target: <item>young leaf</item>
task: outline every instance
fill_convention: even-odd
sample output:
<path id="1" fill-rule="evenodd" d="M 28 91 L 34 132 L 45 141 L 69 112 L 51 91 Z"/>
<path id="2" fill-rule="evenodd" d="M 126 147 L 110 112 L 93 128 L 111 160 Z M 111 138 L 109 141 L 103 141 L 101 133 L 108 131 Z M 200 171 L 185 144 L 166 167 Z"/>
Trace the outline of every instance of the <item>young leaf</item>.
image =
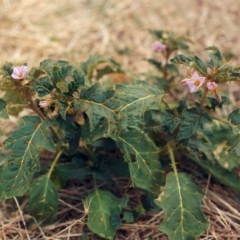
<path id="1" fill-rule="evenodd" d="M 40 63 L 40 68 L 35 71 L 40 71 L 45 74 L 45 76 L 41 76 L 35 75 L 39 77 L 33 82 L 31 90 L 33 91 L 37 91 L 39 97 L 43 97 L 48 94 L 50 94 L 53 89 L 56 89 L 60 93 L 64 95 L 69 95 L 73 94 L 73 92 L 77 91 L 79 87 L 83 87 L 85 84 L 84 73 L 78 68 L 69 64 L 67 61 L 48 59 Z M 32 74 L 34 75 L 34 71 Z"/>
<path id="2" fill-rule="evenodd" d="M 212 69 L 220 67 L 224 62 L 225 60 L 218 48 L 214 46 L 211 47 L 206 48 L 206 50 L 209 50 L 213 51 L 213 52 L 209 54 L 209 55 L 211 59 L 209 63 L 208 62 L 208 67 L 212 68 Z"/>
<path id="3" fill-rule="evenodd" d="M 194 184 L 192 183 L 190 178 L 186 174 L 182 173 L 176 175 L 173 173 L 169 173 L 166 180 L 166 184 L 163 191 L 156 200 L 156 204 L 164 210 L 165 214 L 163 221 L 159 226 L 159 230 L 167 234 L 170 240 L 193 240 L 202 232 L 207 229 L 208 225 L 207 221 L 206 221 L 201 208 L 201 202 L 203 198 L 203 194 L 199 188 Z"/>
<path id="4" fill-rule="evenodd" d="M 29 191 L 29 196 L 30 194 L 28 209 L 29 213 L 35 217 L 38 221 L 38 222 L 46 224 L 52 223 L 56 218 L 58 203 L 58 194 L 57 190 L 55 186 L 52 182 L 50 178 L 51 177 L 46 174 L 45 175 L 38 177 L 31 185 Z"/>
<path id="5" fill-rule="evenodd" d="M 96 189 L 95 192 L 94 192 L 87 196 L 85 204 L 88 214 L 88 218 L 87 225 L 91 231 L 104 238 L 104 239 L 108 239 L 112 240 L 114 237 L 117 228 L 112 220 L 113 220 L 113 216 L 120 215 L 122 209 L 126 204 L 126 199 L 120 199 L 116 197 L 111 193 L 107 191 L 104 191 Z"/>
<path id="6" fill-rule="evenodd" d="M 133 130 L 126 132 L 121 132 L 118 136 L 116 143 L 117 145 L 124 154 L 125 161 L 127 161 L 129 166 L 130 174 L 133 184 L 140 188 L 144 189 L 156 195 L 159 193 L 159 189 L 164 183 L 164 178 L 162 168 L 158 155 L 158 151 L 155 145 L 151 139 L 146 135 L 144 133 L 137 130 Z"/>
<path id="7" fill-rule="evenodd" d="M 4 142 L 5 149 L 12 151 L 8 157 L 8 163 L 4 170 L 2 182 L 6 193 L 6 197 L 9 198 L 16 196 L 21 196 L 26 190 L 33 175 L 39 168 L 39 163 L 38 158 L 42 149 L 46 149 L 52 152 L 56 151 L 55 150 L 54 143 L 47 128 L 53 124 L 48 120 L 42 121 L 39 117 L 33 116 L 26 116 L 20 119 L 18 128 L 13 132 L 10 135 Z"/>

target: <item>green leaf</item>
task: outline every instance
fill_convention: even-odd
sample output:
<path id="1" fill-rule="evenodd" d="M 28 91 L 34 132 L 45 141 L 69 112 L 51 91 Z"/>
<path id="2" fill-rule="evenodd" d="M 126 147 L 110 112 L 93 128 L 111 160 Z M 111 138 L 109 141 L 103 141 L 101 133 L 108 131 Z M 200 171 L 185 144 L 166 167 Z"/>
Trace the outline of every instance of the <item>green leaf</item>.
<path id="1" fill-rule="evenodd" d="M 207 112 L 200 112 L 202 111 L 198 108 L 190 108 L 192 109 L 188 109 L 184 110 L 183 115 L 184 119 L 182 124 L 181 125 L 178 133 L 177 140 L 182 140 L 188 138 L 195 132 L 200 129 L 203 129 L 203 125 L 212 121 L 211 118 Z"/>
<path id="2" fill-rule="evenodd" d="M 105 66 L 100 69 L 97 69 L 97 80 L 101 78 L 105 75 L 111 73 L 123 73 L 123 70 L 121 70 L 121 66 L 117 62 L 112 59 L 99 55 L 93 55 L 89 57 L 89 58 L 86 62 L 82 62 L 80 66 L 81 66 L 81 68 L 85 73 L 88 79 L 91 79 L 93 75 L 94 70 L 101 64 L 105 64 L 103 65 Z"/>
<path id="3" fill-rule="evenodd" d="M 26 190 L 34 173 L 39 170 L 39 161 L 38 161 L 41 150 L 46 149 L 52 152 L 56 151 L 55 150 L 54 143 L 52 139 L 48 130 L 48 127 L 52 125 L 52 122 L 48 120 L 42 121 L 39 117 L 33 116 L 26 116 L 20 119 L 18 128 L 13 132 L 10 135 L 4 142 L 5 149 L 12 151 L 8 157 L 8 163 L 4 170 L 4 175 L 2 181 L 6 194 L 7 198 L 22 195 Z"/>
<path id="4" fill-rule="evenodd" d="M 74 157 L 71 162 L 58 164 L 55 168 L 54 170 L 57 175 L 64 181 L 73 179 L 82 180 L 84 179 L 86 175 L 91 174 L 92 172 L 89 165 L 88 161 L 82 157 L 83 158 L 75 157 Z"/>
<path id="5" fill-rule="evenodd" d="M 48 77 L 43 77 L 38 79 L 37 79 L 31 89 L 31 91 L 35 91 L 37 92 L 39 97 L 44 97 L 46 95 L 51 94 L 51 92 L 54 88 L 54 87 L 51 83 Z"/>
<path id="6" fill-rule="evenodd" d="M 147 110 L 159 110 L 161 100 L 164 95 L 163 91 L 160 90 L 154 86 L 144 81 L 135 81 L 135 82 L 116 85 L 115 88 L 103 89 L 99 83 L 94 84 L 93 86 L 87 89 L 82 89 L 80 99 L 75 99 L 75 111 L 85 111 L 89 119 L 89 123 L 90 131 L 94 130 L 99 122 L 103 119 L 107 119 L 107 122 L 104 122 L 104 127 L 108 126 L 109 130 L 105 135 L 111 134 L 112 129 L 118 127 L 125 127 L 138 126 L 144 123 L 144 115 Z"/>
<path id="7" fill-rule="evenodd" d="M 190 66 L 190 68 L 192 64 L 194 61 L 194 57 L 192 56 L 187 56 L 180 54 L 176 56 L 170 60 L 172 63 L 177 64 L 181 64 L 186 66 Z"/>
<path id="8" fill-rule="evenodd" d="M 80 100 L 76 100 L 75 105 L 75 110 L 78 111 L 85 111 L 89 119 L 90 131 L 94 131 L 93 130 L 99 122 L 101 118 L 107 118 L 109 123 L 114 124 L 115 121 L 116 123 L 116 118 L 117 116 L 116 111 L 119 106 L 117 99 L 115 97 L 115 91 L 110 89 L 111 90 L 104 90 L 99 83 L 97 83 L 91 87 L 87 89 L 82 89 L 81 93 Z"/>
<path id="9" fill-rule="evenodd" d="M 166 184 L 162 192 L 156 200 L 156 204 L 164 210 L 165 214 L 163 221 L 159 226 L 159 230 L 167 234 L 170 240 L 194 240 L 200 234 L 207 229 L 208 225 L 207 221 L 206 221 L 201 208 L 201 202 L 203 198 L 203 194 L 199 188 L 191 182 L 191 180 L 187 174 L 181 173 L 176 175 L 173 173 L 169 173 L 166 180 Z"/>
<path id="10" fill-rule="evenodd" d="M 212 51 L 213 52 L 209 54 L 209 55 L 211 59 L 209 63 L 208 62 L 208 67 L 212 68 L 212 69 L 220 67 L 224 62 L 225 60 L 218 48 L 214 46 L 212 46 L 205 49 L 208 50 Z"/>
<path id="11" fill-rule="evenodd" d="M 223 95 L 222 100 L 220 103 L 214 96 L 214 98 L 212 97 L 208 97 L 207 99 L 209 102 L 211 106 L 209 107 L 210 106 L 206 106 L 207 109 L 211 109 L 215 111 L 215 110 L 217 107 L 221 109 L 222 109 L 223 104 L 224 105 L 228 105 L 230 104 L 230 100 L 226 97 L 224 97 Z"/>
<path id="12" fill-rule="evenodd" d="M 211 176 L 219 182 L 234 189 L 239 190 L 240 190 L 240 183 L 239 178 L 237 174 L 233 172 L 231 172 L 221 167 L 218 163 L 210 161 L 205 157 L 200 157 L 195 154 L 196 155 L 192 155 L 192 160 L 195 162 L 204 169 L 206 170 L 206 172 L 211 174 Z"/>
<path id="13" fill-rule="evenodd" d="M 58 200 L 58 194 L 57 190 L 55 186 L 52 182 L 50 178 L 51 177 L 46 174 L 45 175 L 38 177 L 31 185 L 29 191 L 29 196 L 30 194 L 28 209 L 29 213 L 37 219 L 39 223 L 49 224 L 53 222 L 56 218 L 57 214 Z"/>
<path id="14" fill-rule="evenodd" d="M 36 71 L 43 73 L 42 76 L 36 73 L 37 80 L 33 81 L 31 91 L 37 91 L 39 97 L 43 97 L 51 93 L 54 88 L 61 94 L 70 95 L 77 91 L 79 87 L 83 87 L 85 84 L 84 74 L 81 69 L 71 65 L 66 61 L 59 60 L 47 59 L 40 63 L 40 67 Z M 34 73 L 31 74 L 34 75 Z"/>
<path id="15" fill-rule="evenodd" d="M 197 69 L 202 75 L 206 75 L 208 74 L 207 70 L 207 66 L 199 57 L 195 56 L 194 57 L 194 61 L 197 67 Z"/>
<path id="16" fill-rule="evenodd" d="M 164 122 L 165 126 L 169 129 L 170 133 L 173 134 L 175 130 L 182 122 L 182 117 L 175 114 L 174 115 L 174 111 L 170 110 L 167 110 L 165 114 Z"/>
<path id="17" fill-rule="evenodd" d="M 144 117 L 146 111 L 155 110 L 159 110 L 161 101 L 164 95 L 164 92 L 153 85 L 148 83 L 145 81 L 136 81 L 129 83 L 116 85 L 116 96 L 119 101 L 120 105 L 119 111 L 118 113 L 119 121 L 121 125 L 127 127 L 140 126 L 145 124 Z"/>
<path id="18" fill-rule="evenodd" d="M 94 192 L 87 196 L 85 204 L 88 214 L 88 218 L 87 225 L 91 231 L 104 238 L 104 239 L 108 239 L 112 240 L 114 237 L 117 227 L 112 223 L 113 216 L 120 215 L 122 209 L 126 204 L 126 200 L 124 199 L 119 199 L 109 192 L 96 189 L 95 192 Z"/>
<path id="19" fill-rule="evenodd" d="M 200 73 L 205 76 L 209 75 L 208 74 L 207 70 L 207 66 L 199 57 L 195 56 L 185 56 L 181 54 L 176 56 L 172 59 L 171 58 L 171 62 L 175 64 L 180 64 L 191 67 L 195 69 Z"/>
<path id="20" fill-rule="evenodd" d="M 159 70 L 162 71 L 163 70 L 162 67 L 161 62 L 154 59 L 146 59 L 146 61 L 147 61 Z"/>
<path id="21" fill-rule="evenodd" d="M 146 190 L 156 195 L 159 193 L 159 187 L 164 184 L 164 179 L 163 172 L 161 164 L 159 160 L 158 150 L 152 140 L 146 135 L 144 133 L 137 130 L 132 130 L 125 132 L 121 132 L 117 137 L 116 143 L 119 148 L 124 154 L 125 161 L 127 161 L 129 166 L 130 174 L 132 180 L 134 185 L 138 187 Z"/>
<path id="22" fill-rule="evenodd" d="M 237 109 L 230 113 L 230 114 L 228 118 L 232 124 L 237 125 L 237 126 L 240 125 L 240 108 Z"/>
<path id="23" fill-rule="evenodd" d="M 134 217 L 132 212 L 124 212 L 123 217 L 123 221 L 126 221 L 128 223 L 133 223 L 134 221 Z"/>
<path id="24" fill-rule="evenodd" d="M 231 172 L 220 165 L 214 157 L 213 151 L 215 151 L 215 145 L 218 146 L 218 141 L 221 142 L 222 139 L 226 139 L 226 131 L 222 131 L 225 130 L 221 128 L 217 132 L 212 125 L 209 129 L 213 136 L 209 138 L 210 139 L 206 142 L 208 138 L 204 134 L 205 140 L 199 137 L 204 135 L 201 132 L 197 138 L 190 138 L 188 142 L 188 146 L 190 149 L 183 151 L 186 156 L 196 163 L 208 173 L 215 179 L 219 182 L 235 189 L 240 189 L 240 182 L 238 178 L 237 173 Z M 223 157 L 223 161 L 230 162 L 228 166 L 232 166 L 235 163 L 236 159 L 232 160 L 229 156 L 227 159 Z M 218 140 L 216 143 L 214 137 Z"/>
<path id="25" fill-rule="evenodd" d="M 0 99 L 0 118 L 7 119 L 9 119 L 8 110 L 7 112 L 6 102 L 2 99 Z"/>
<path id="26" fill-rule="evenodd" d="M 149 32 L 160 40 L 163 44 L 167 45 L 168 49 L 169 49 L 172 51 L 180 49 L 185 50 L 186 50 L 190 47 L 185 43 L 189 42 L 193 42 L 191 40 L 185 37 L 181 36 L 176 36 L 173 32 L 169 31 L 161 30 L 149 30 Z"/>
<path id="27" fill-rule="evenodd" d="M 81 129 L 80 125 L 74 122 L 74 116 L 72 115 L 67 114 L 65 119 L 59 116 L 56 121 L 60 124 L 60 128 L 65 132 L 65 137 L 68 142 L 69 146 L 69 151 L 71 154 L 71 155 L 75 153 L 78 149 L 79 148 L 79 144 L 81 133 Z"/>
<path id="28" fill-rule="evenodd" d="M 27 107 L 27 101 L 25 96 L 20 92 L 11 91 L 9 90 L 4 94 L 3 99 L 7 105 L 6 104 L 7 112 L 8 114 L 15 115 L 15 116 L 19 114 L 23 109 L 24 108 L 23 106 L 25 103 Z"/>

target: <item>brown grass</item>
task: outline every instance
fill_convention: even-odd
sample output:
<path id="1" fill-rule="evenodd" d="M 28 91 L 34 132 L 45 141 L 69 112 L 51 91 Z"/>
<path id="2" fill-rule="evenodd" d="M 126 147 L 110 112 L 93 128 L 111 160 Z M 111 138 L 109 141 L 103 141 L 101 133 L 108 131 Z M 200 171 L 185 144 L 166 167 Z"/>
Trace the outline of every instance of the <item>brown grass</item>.
<path id="1" fill-rule="evenodd" d="M 231 49 L 237 56 L 239 61 L 240 47 L 238 43 L 240 23 L 239 17 L 240 1 L 232 0 L 221 1 L 199 0 L 163 0 L 159 1 L 147 0 L 132 1 L 128 0 L 55 0 L 49 1 L 43 0 L 39 1 L 33 0 L 0 0 L 0 64 L 10 61 L 21 64 L 27 62 L 30 67 L 38 64 L 42 60 L 48 58 L 64 59 L 76 63 L 87 59 L 89 54 L 98 53 L 112 57 L 123 65 L 123 68 L 140 73 L 149 70 L 149 65 L 141 59 L 153 56 L 153 52 L 150 45 L 154 38 L 147 33 L 147 29 L 167 29 L 190 38 L 196 43 L 192 45 L 193 52 L 205 57 L 204 47 L 214 45 L 225 51 Z M 83 209 L 83 203 L 78 200 L 83 197 L 82 188 L 74 185 L 64 190 L 60 190 L 60 202 L 58 216 L 58 220 L 55 224 L 45 227 L 34 225 L 26 230 L 22 221 L 21 210 L 26 209 L 27 202 L 24 198 L 19 200 L 20 204 L 19 208 L 14 200 L 4 201 L 0 206 L 1 210 L 0 217 L 0 239 L 6 240 L 19 239 L 55 239 L 68 240 L 81 239 L 80 235 L 85 229 L 86 216 Z M 212 184 L 208 185 L 207 180 L 199 184 L 204 191 L 207 187 L 207 194 L 203 202 L 203 209 L 211 224 L 208 230 L 199 239 L 211 240 L 240 239 L 240 203 L 233 191 L 224 189 Z M 156 215 L 147 214 L 147 218 L 137 224 L 123 224 L 115 239 L 142 240 L 151 234 L 157 239 L 168 239 L 163 234 L 157 231 L 157 226 L 163 217 L 163 211 Z M 27 223 L 32 219 L 24 210 L 23 217 Z M 137 196 L 137 192 L 132 195 L 133 200 Z M 120 52 L 128 52 L 128 54 L 120 54 Z M 236 88 L 236 86 L 229 86 L 229 88 Z M 89 234 L 89 239 L 93 239 Z"/>

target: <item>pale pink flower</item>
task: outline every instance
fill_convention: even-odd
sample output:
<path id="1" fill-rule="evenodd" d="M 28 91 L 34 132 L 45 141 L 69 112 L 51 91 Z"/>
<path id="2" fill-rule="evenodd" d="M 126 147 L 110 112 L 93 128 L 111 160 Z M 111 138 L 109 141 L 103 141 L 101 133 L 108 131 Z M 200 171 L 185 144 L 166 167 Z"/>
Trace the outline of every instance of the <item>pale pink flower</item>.
<path id="1" fill-rule="evenodd" d="M 216 89 L 217 87 L 218 89 L 218 84 L 217 84 L 214 82 L 207 82 L 206 87 L 207 85 L 208 90 L 212 90 L 211 91 Z"/>
<path id="2" fill-rule="evenodd" d="M 49 102 L 45 100 L 43 100 L 39 102 L 39 106 L 42 108 L 45 108 L 49 106 Z"/>
<path id="3" fill-rule="evenodd" d="M 159 52 L 159 53 L 163 51 L 167 48 L 167 46 L 157 41 L 156 41 L 151 44 L 152 48 L 156 51 L 154 52 Z"/>
<path id="4" fill-rule="evenodd" d="M 187 78 L 181 81 L 181 85 L 184 86 L 188 86 L 190 90 L 191 93 L 196 92 L 197 92 L 199 88 L 203 85 L 205 81 L 205 77 L 203 77 L 199 76 L 197 72 L 194 72 L 191 77 L 192 78 Z"/>
<path id="5" fill-rule="evenodd" d="M 222 100 L 220 93 L 220 88 L 219 90 L 218 84 L 217 84 L 214 82 L 208 82 L 206 85 L 208 89 L 209 90 L 213 93 L 218 101 L 219 102 L 223 101 Z"/>
<path id="6" fill-rule="evenodd" d="M 25 79 L 27 74 L 28 68 L 27 66 L 17 66 L 19 67 L 15 67 L 13 68 L 13 72 L 11 76 L 11 77 L 16 80 L 20 80 Z"/>

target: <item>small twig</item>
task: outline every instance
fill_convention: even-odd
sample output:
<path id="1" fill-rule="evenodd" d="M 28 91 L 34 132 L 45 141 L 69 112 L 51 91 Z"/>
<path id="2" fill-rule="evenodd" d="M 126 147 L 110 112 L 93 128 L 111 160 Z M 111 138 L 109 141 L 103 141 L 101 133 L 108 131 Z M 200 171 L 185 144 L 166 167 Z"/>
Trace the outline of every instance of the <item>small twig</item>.
<path id="1" fill-rule="evenodd" d="M 29 106 L 43 121 L 45 118 L 45 116 L 41 111 L 34 103 L 32 99 L 32 98 L 31 94 L 27 93 L 26 96 L 29 102 Z"/>
<path id="2" fill-rule="evenodd" d="M 21 208 L 20 207 L 20 206 L 16 197 L 14 197 L 15 202 L 17 206 L 21 217 L 23 222 L 24 227 L 26 231 L 26 234 L 29 240 L 31 240 L 30 235 L 29 237 L 28 231 L 25 220 L 24 219 Z"/>
<path id="3" fill-rule="evenodd" d="M 208 192 L 211 179 L 211 174 L 209 174 L 208 177 L 207 183 L 205 191 L 206 196 Z"/>

